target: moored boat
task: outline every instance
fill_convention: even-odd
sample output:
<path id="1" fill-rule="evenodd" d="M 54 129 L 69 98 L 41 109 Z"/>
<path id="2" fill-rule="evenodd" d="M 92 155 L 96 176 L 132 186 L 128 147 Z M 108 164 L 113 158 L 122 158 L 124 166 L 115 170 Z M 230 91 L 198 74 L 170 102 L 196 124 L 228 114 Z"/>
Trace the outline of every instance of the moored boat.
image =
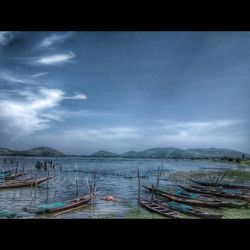
<path id="1" fill-rule="evenodd" d="M 30 172 L 24 172 L 26 173 L 21 172 L 19 173 L 15 173 L 5 176 L 4 177 L 0 176 L 0 179 L 4 181 L 14 180 L 18 178 L 19 177 L 23 176 L 29 173 Z"/>
<path id="2" fill-rule="evenodd" d="M 8 218 L 12 218 L 16 217 L 16 213 L 7 211 L 8 210 L 4 210 L 0 209 L 0 219 Z"/>
<path id="3" fill-rule="evenodd" d="M 66 201 L 52 203 L 39 205 L 33 208 L 23 208 L 23 210 L 29 212 L 39 214 L 43 214 L 59 212 L 65 212 L 74 210 L 79 208 L 89 203 L 93 197 L 94 198 L 97 194 L 98 193 L 94 193 L 90 195 L 87 195 L 74 199 Z"/>
<path id="4" fill-rule="evenodd" d="M 219 214 L 210 213 L 206 211 L 195 208 L 189 205 L 187 205 L 175 202 L 176 201 L 163 202 L 165 201 L 156 200 L 155 202 L 173 210 L 175 210 L 186 214 L 195 216 L 200 218 L 209 219 L 219 219 L 223 216 Z"/>
<path id="5" fill-rule="evenodd" d="M 227 183 L 207 182 L 209 181 L 201 181 L 190 179 L 188 180 L 196 184 L 203 186 L 204 186 L 221 187 L 226 188 L 243 189 L 250 190 L 250 185 L 231 184 Z"/>
<path id="6" fill-rule="evenodd" d="M 218 200 L 204 199 L 206 198 L 201 199 L 196 197 L 193 193 L 191 195 L 190 193 L 190 198 L 186 197 L 182 197 L 178 194 L 165 191 L 159 189 L 154 187 L 148 187 L 144 185 L 143 186 L 144 188 L 152 192 L 154 192 L 168 200 L 175 201 L 179 203 L 181 203 L 193 206 L 210 207 L 218 208 L 219 207 L 248 207 L 248 203 L 239 201 L 226 201 Z"/>
<path id="7" fill-rule="evenodd" d="M 240 199 L 250 202 L 250 194 L 247 194 L 247 193 L 237 189 L 237 190 L 221 188 L 209 187 L 193 185 L 190 186 L 186 185 L 177 185 L 181 188 L 186 191 L 190 192 L 203 194 L 212 195 L 219 197 L 230 198 L 236 199 Z"/>
<path id="8" fill-rule="evenodd" d="M 144 207 L 149 210 L 167 217 L 175 219 L 180 219 L 181 217 L 181 215 L 177 212 L 160 204 L 156 203 L 156 202 L 144 199 L 142 199 L 142 198 L 138 200 L 139 204 L 143 207 Z"/>
<path id="9" fill-rule="evenodd" d="M 50 179 L 54 178 L 52 175 L 51 177 L 47 176 L 49 177 L 45 177 L 37 179 L 20 180 L 16 180 L 2 183 L 0 185 L 0 189 L 13 188 L 24 187 L 28 187 L 28 186 L 32 187 L 33 186 L 37 186 L 37 185 L 42 183 Z"/>

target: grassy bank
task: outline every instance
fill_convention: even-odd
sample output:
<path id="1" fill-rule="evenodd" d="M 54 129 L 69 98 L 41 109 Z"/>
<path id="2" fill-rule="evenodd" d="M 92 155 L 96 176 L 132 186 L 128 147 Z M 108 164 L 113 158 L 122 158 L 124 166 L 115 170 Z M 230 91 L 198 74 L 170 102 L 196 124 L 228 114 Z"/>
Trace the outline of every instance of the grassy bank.
<path id="1" fill-rule="evenodd" d="M 216 181 L 218 177 L 218 173 L 220 174 L 219 177 L 222 176 L 222 171 L 217 170 L 199 170 L 190 172 L 181 171 L 173 173 L 164 173 L 161 178 L 160 187 L 164 189 L 171 187 L 166 184 L 185 183 L 189 183 L 188 179 L 196 179 L 209 180 L 209 174 L 212 181 Z M 204 210 L 223 215 L 222 219 L 250 219 L 250 208 L 222 208 L 214 209 L 202 208 L 198 208 Z M 250 171 L 239 167 L 239 169 L 226 170 L 227 172 L 225 176 L 221 182 L 239 183 L 250 184 Z M 146 219 L 163 218 L 167 218 L 160 215 L 151 212 L 140 207 L 138 208 L 131 208 L 128 212 L 126 218 Z M 198 218 L 196 217 L 192 217 L 181 213 L 183 216 L 183 218 Z"/>

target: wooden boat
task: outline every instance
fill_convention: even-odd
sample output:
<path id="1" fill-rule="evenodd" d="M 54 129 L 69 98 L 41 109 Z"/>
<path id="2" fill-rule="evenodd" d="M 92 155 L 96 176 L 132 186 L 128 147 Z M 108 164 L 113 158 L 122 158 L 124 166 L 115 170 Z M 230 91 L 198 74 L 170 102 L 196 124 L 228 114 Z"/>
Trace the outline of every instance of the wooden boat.
<path id="1" fill-rule="evenodd" d="M 236 199 L 240 199 L 250 202 L 250 194 L 248 194 L 239 190 L 226 189 L 222 188 L 217 188 L 201 186 L 193 185 L 189 186 L 179 185 L 177 185 L 181 188 L 186 191 L 190 192 L 203 194 L 212 195 L 219 197 L 231 198 Z"/>
<path id="2" fill-rule="evenodd" d="M 35 186 L 44 182 L 50 179 L 54 178 L 55 177 L 51 177 L 47 176 L 49 177 L 44 177 L 39 179 L 35 179 L 21 180 L 17 180 L 6 182 L 0 184 L 0 189 L 13 188 L 24 187 L 31 186 Z"/>
<path id="3" fill-rule="evenodd" d="M 9 211 L 5 210 L 0 209 L 0 217 L 1 219 L 8 218 L 12 218 L 16 217 L 16 213 L 12 212 L 7 212 Z"/>
<path id="4" fill-rule="evenodd" d="M 74 210 L 79 208 L 85 205 L 90 202 L 92 198 L 93 198 L 98 194 L 96 193 L 92 193 L 94 194 L 84 196 L 71 200 L 61 202 L 57 202 L 48 204 L 39 205 L 34 208 L 23 208 L 23 210 L 29 212 L 39 214 L 43 214 L 59 212 L 65 212 Z"/>
<path id="5" fill-rule="evenodd" d="M 14 169 L 10 170 L 1 170 L 0 173 L 3 174 L 12 173 L 16 170 Z"/>
<path id="6" fill-rule="evenodd" d="M 226 188 L 243 189 L 245 189 L 250 190 L 250 186 L 235 184 L 221 183 L 209 182 L 205 181 L 201 181 L 189 179 L 189 181 L 190 181 L 196 184 L 203 186 L 221 187 Z"/>
<path id="7" fill-rule="evenodd" d="M 203 198 L 204 199 L 198 198 L 199 199 L 195 198 L 190 197 L 190 198 L 185 197 L 185 198 L 170 192 L 160 190 L 160 189 L 153 187 L 153 188 L 142 185 L 144 188 L 150 191 L 152 191 L 165 198 L 168 200 L 175 201 L 179 203 L 181 203 L 189 205 L 207 207 L 212 207 L 216 208 L 221 207 L 248 207 L 248 203 L 244 202 L 237 201 L 231 202 L 224 201 L 218 200 L 207 199 Z"/>
<path id="8" fill-rule="evenodd" d="M 1 173 L 0 171 L 0 178 L 3 179 L 7 177 L 12 175 L 12 172 Z"/>
<path id="9" fill-rule="evenodd" d="M 201 210 L 193 207 L 189 205 L 185 205 L 180 203 L 174 202 L 176 201 L 164 202 L 159 200 L 155 200 L 156 203 L 166 207 L 167 208 L 181 212 L 186 214 L 195 216 L 206 219 L 219 219 L 223 216 L 222 215 L 210 213 L 206 211 Z"/>
<path id="10" fill-rule="evenodd" d="M 1 179 L 5 181 L 14 180 L 19 177 L 23 176 L 29 173 L 29 172 L 22 173 L 20 173 L 22 172 L 18 173 L 14 174 L 16 173 L 9 175 L 5 176 L 4 179 L 1 175 Z"/>
<path id="11" fill-rule="evenodd" d="M 139 199 L 138 201 L 141 206 L 144 207 L 149 210 L 162 215 L 170 218 L 177 219 L 181 218 L 181 215 L 177 212 L 173 210 L 163 206 L 160 204 L 156 203 L 156 202 L 143 199 Z"/>

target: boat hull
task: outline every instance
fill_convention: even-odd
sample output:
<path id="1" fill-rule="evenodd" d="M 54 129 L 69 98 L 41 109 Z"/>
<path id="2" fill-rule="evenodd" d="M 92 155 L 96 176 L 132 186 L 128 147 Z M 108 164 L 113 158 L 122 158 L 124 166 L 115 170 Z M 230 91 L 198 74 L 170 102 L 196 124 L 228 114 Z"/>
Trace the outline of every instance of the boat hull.
<path id="1" fill-rule="evenodd" d="M 160 189 L 148 187 L 143 185 L 143 187 L 152 192 L 154 192 L 168 200 L 174 201 L 185 204 L 193 206 L 209 207 L 213 208 L 226 207 L 248 207 L 248 203 L 240 202 L 226 202 L 219 200 L 209 201 L 193 199 L 188 199 L 179 197 L 167 192 L 158 190 Z"/>

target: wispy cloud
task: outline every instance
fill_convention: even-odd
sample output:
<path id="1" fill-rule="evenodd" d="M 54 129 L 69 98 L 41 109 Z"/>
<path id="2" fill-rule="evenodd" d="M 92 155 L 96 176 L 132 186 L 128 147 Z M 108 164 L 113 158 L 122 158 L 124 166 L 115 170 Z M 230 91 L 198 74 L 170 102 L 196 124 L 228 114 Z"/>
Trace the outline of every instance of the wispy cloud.
<path id="1" fill-rule="evenodd" d="M 48 74 L 48 72 L 39 72 L 41 73 L 34 74 L 30 77 L 37 78 L 44 76 Z"/>
<path id="2" fill-rule="evenodd" d="M 60 115 L 56 114 L 50 113 L 55 107 L 59 107 L 61 102 L 65 99 L 65 94 L 62 90 L 58 89 L 51 89 L 43 87 L 44 88 L 37 88 L 36 90 L 26 89 L 22 91 L 16 92 L 12 92 L 12 97 L 11 92 L 4 98 L 0 99 L 0 132 L 4 131 L 4 134 L 13 137 L 26 136 L 31 134 L 35 132 L 49 127 L 51 120 L 60 120 Z M 18 92 L 18 97 L 16 95 Z M 19 96 L 23 98 L 18 98 Z"/>
<path id="3" fill-rule="evenodd" d="M 200 121 L 194 121 L 190 122 L 186 121 L 179 122 L 181 121 L 164 120 L 160 120 L 160 125 L 161 123 L 162 128 L 167 129 L 178 131 L 183 131 L 183 130 L 191 132 L 203 132 L 218 129 L 232 126 L 241 122 L 242 121 L 234 120 L 220 120 Z"/>
<path id="4" fill-rule="evenodd" d="M 35 61 L 36 64 L 47 65 L 55 65 L 64 63 L 68 62 L 75 57 L 75 54 L 72 52 L 68 52 L 70 53 L 56 54 L 47 56 L 43 56 L 39 58 L 39 59 Z"/>
<path id="5" fill-rule="evenodd" d="M 43 39 L 38 45 L 39 48 L 47 48 L 55 44 L 55 43 L 59 43 L 63 42 L 67 39 L 68 39 L 72 36 L 72 32 L 66 32 L 68 33 L 57 34 L 53 34 Z"/>
<path id="6" fill-rule="evenodd" d="M 184 121 L 160 120 L 160 125 L 155 127 L 151 130 L 155 132 L 155 136 L 153 136 L 152 141 L 154 143 L 160 145 L 174 146 L 183 148 L 184 147 L 208 147 L 212 146 L 217 147 L 227 147 L 227 144 L 233 145 L 233 143 L 239 144 L 239 141 L 243 141 L 244 136 L 242 134 L 244 130 L 244 121 L 238 120 L 221 120 L 199 121 L 194 121 L 190 122 Z"/>
<path id="7" fill-rule="evenodd" d="M 17 83 L 32 84 L 35 82 L 30 79 L 28 78 L 30 77 L 26 77 L 20 74 L 15 73 L 10 71 L 5 70 L 1 70 L 0 73 L 0 79 L 11 83 Z"/>
<path id="8" fill-rule="evenodd" d="M 180 133 L 193 134 L 201 134 L 215 132 L 219 130 L 222 130 L 226 128 L 229 128 L 235 125 L 241 124 L 242 121 L 236 120 L 220 120 L 200 121 L 194 121 L 190 122 L 186 121 L 179 122 L 181 121 L 164 120 L 160 120 L 161 128 L 170 133 L 172 132 L 176 134 Z"/>
<path id="9" fill-rule="evenodd" d="M 13 40 L 14 38 L 13 32 L 1 31 L 0 34 L 0 45 L 5 46 Z"/>
<path id="10" fill-rule="evenodd" d="M 71 110 L 63 108 L 59 109 L 54 109 L 47 114 L 43 114 L 47 117 L 52 117 L 52 119 L 57 120 L 63 121 L 63 120 L 74 117 L 93 117 L 108 116 L 112 116 L 115 114 L 113 113 L 104 112 L 100 112 L 89 110 Z"/>
<path id="11" fill-rule="evenodd" d="M 72 100 L 83 100 L 87 99 L 87 96 L 84 94 L 75 94 L 74 96 L 70 97 L 65 97 L 65 99 Z"/>
<path id="12" fill-rule="evenodd" d="M 137 138 L 138 136 L 138 132 L 137 128 L 131 127 L 112 127 L 110 128 L 90 129 L 77 129 L 69 130 L 64 132 L 64 136 L 68 137 L 72 139 L 74 138 L 78 140 L 89 141 L 96 142 L 94 141 L 103 140 L 112 140 L 110 141 L 116 140 L 133 138 Z"/>

